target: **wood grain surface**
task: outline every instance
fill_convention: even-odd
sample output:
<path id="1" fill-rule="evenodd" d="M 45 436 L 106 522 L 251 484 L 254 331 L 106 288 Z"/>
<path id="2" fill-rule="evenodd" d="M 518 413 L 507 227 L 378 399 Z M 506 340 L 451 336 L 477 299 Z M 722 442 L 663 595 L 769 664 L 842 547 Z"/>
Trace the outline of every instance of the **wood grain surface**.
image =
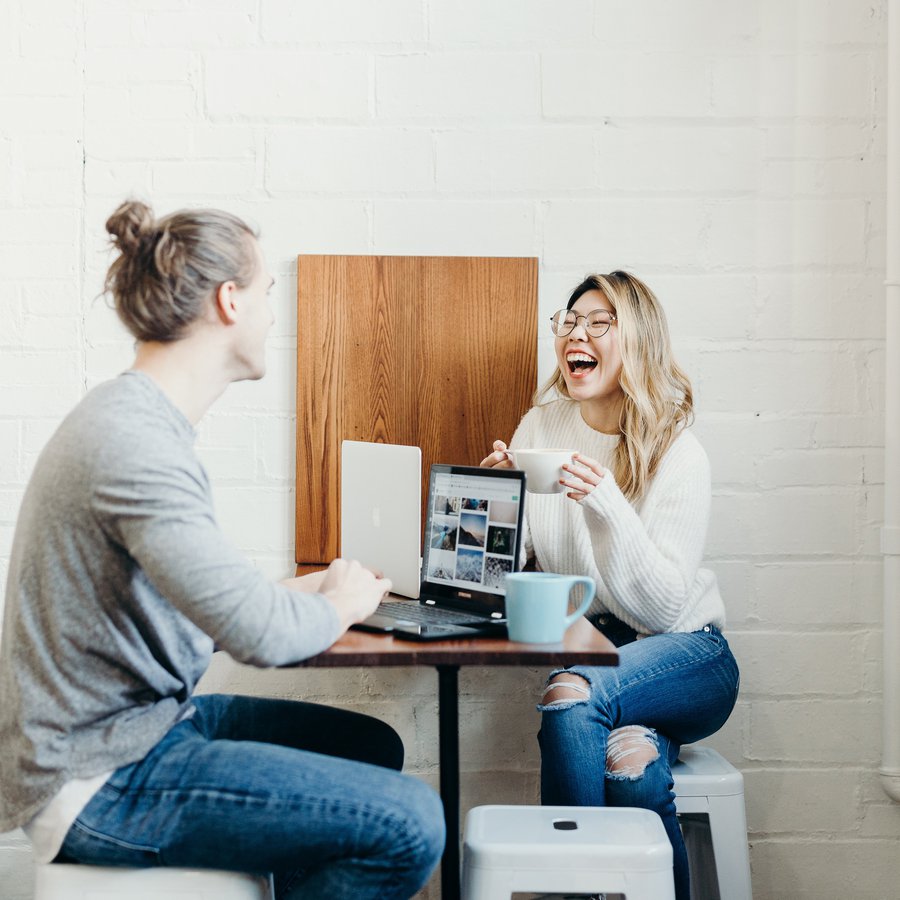
<path id="1" fill-rule="evenodd" d="M 531 258 L 410 257 L 300 255 L 298 259 L 296 486 L 295 561 L 304 565 L 327 562 L 339 554 L 340 472 L 341 441 L 347 439 L 413 445 L 422 448 L 424 505 L 431 463 L 476 465 L 489 452 L 494 438 L 509 440 L 536 389 L 537 299 L 537 259 Z"/>
<path id="2" fill-rule="evenodd" d="M 505 639 L 488 639 L 484 638 L 427 642 L 404 641 L 390 636 L 348 630 L 329 650 L 297 665 L 303 667 L 325 668 L 358 666 L 379 667 L 434 665 L 473 665 L 496 666 L 511 665 L 560 666 L 576 664 L 618 666 L 618 653 L 614 645 L 582 617 L 567 631 L 562 642 L 557 644 L 533 644 L 515 643 Z"/>

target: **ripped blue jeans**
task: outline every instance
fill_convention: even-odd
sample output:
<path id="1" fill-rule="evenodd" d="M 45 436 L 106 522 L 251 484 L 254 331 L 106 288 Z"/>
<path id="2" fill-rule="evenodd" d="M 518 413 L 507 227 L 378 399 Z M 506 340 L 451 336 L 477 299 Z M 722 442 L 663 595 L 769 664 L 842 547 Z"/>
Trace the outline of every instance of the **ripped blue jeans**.
<path id="1" fill-rule="evenodd" d="M 676 900 L 689 900 L 690 891 L 687 855 L 676 816 L 671 768 L 683 744 L 695 742 L 712 734 L 724 724 L 735 705 L 739 684 L 738 666 L 724 637 L 713 625 L 696 632 L 656 635 L 621 645 L 619 667 L 576 666 L 551 673 L 541 704 L 542 722 L 538 737 L 541 749 L 541 798 L 544 805 L 603 806 L 629 806 L 649 809 L 659 813 L 673 847 Z"/>

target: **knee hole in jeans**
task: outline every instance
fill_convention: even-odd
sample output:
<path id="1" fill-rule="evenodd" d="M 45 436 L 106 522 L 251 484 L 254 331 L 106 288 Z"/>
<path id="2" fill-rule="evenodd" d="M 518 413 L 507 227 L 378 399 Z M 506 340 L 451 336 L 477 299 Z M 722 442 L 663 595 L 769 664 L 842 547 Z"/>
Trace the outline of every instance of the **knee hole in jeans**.
<path id="1" fill-rule="evenodd" d="M 606 773 L 607 777 L 626 779 L 636 779 L 641 777 L 648 766 L 659 757 L 659 753 L 656 735 L 653 730 L 639 725 L 629 725 L 611 731 L 607 742 Z"/>
<path id="2" fill-rule="evenodd" d="M 584 677 L 569 672 L 563 671 L 551 677 L 543 691 L 541 699 L 543 709 L 560 709 L 569 707 L 577 703 L 586 703 L 590 695 L 590 684 Z"/>

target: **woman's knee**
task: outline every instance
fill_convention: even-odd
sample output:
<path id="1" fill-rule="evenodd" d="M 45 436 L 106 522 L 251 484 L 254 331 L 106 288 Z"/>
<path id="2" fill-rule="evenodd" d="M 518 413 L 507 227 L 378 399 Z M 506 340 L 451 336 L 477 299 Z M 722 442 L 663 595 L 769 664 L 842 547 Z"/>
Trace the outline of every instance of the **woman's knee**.
<path id="1" fill-rule="evenodd" d="M 607 777 L 613 779 L 636 779 L 641 777 L 649 765 L 659 758 L 659 749 L 656 735 L 653 730 L 639 725 L 631 725 L 618 728 L 610 732 L 607 743 L 606 768 Z"/>
<path id="2" fill-rule="evenodd" d="M 590 683 L 584 676 L 567 671 L 555 673 L 548 679 L 541 696 L 540 710 L 553 710 L 566 709 L 578 704 L 586 704 L 591 695 Z"/>
<path id="3" fill-rule="evenodd" d="M 608 738 L 605 785 L 608 804 L 616 806 L 629 806 L 651 809 L 660 813 L 672 800 L 671 777 L 667 764 L 661 756 L 657 735 L 652 729 L 634 725 L 613 730 Z"/>

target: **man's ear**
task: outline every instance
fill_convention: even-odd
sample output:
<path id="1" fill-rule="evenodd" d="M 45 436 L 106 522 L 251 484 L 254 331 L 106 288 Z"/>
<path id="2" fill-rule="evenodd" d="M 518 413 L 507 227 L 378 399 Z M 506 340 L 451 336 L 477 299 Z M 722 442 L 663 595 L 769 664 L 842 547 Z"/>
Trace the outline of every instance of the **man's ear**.
<path id="1" fill-rule="evenodd" d="M 236 296 L 237 286 L 234 281 L 227 281 L 219 285 L 215 293 L 214 304 L 217 316 L 222 323 L 228 325 L 234 325 L 237 319 L 237 309 Z"/>

